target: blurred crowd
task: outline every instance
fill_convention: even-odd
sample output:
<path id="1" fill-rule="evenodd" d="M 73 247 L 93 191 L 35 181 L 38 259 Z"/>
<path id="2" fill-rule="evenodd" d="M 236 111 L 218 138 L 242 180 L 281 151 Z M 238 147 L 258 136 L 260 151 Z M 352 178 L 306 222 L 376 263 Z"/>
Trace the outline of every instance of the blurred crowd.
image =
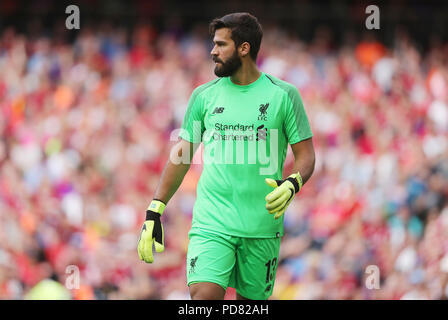
<path id="1" fill-rule="evenodd" d="M 155 263 L 147 264 L 139 260 L 136 249 L 141 225 L 175 138 L 171 132 L 180 127 L 190 95 L 195 87 L 213 79 L 213 65 L 209 54 L 212 42 L 205 28 L 197 27 L 187 34 L 178 29 L 160 31 L 144 24 L 129 31 L 116 27 L 82 28 L 72 42 L 62 41 L 57 37 L 27 36 L 7 27 L 0 34 L 0 266 L 0 299 L 32 299 L 51 296 L 70 299 L 190 299 L 186 282 L 186 252 L 197 183 L 201 173 L 201 164 L 192 165 L 179 190 L 169 202 L 162 220 L 165 231 L 165 253 L 155 253 Z M 336 46 L 330 29 L 317 28 L 314 40 L 307 43 L 282 29 L 266 28 L 258 61 L 261 70 L 294 84 L 300 91 L 314 136 L 316 167 L 313 175 L 285 213 L 285 235 L 282 241 L 273 299 L 448 299 L 448 45 L 435 39 L 424 54 L 403 30 L 398 29 L 393 46 L 387 47 L 367 35 L 359 39 L 349 34 Z M 289 148 L 284 173 L 285 177 L 292 171 L 293 157 Z M 234 298 L 235 291 L 229 288 L 226 299 Z"/>

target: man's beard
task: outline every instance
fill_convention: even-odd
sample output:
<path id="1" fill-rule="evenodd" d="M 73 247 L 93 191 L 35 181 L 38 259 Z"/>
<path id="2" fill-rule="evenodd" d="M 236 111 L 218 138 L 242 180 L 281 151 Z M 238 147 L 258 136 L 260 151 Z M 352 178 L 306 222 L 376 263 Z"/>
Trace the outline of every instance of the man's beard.
<path id="1" fill-rule="evenodd" d="M 221 62 L 221 66 L 216 65 L 214 71 L 215 75 L 219 77 L 227 77 L 233 75 L 238 69 L 242 64 L 242 63 L 238 55 L 237 50 L 235 50 L 233 55 L 225 62 L 218 60 L 219 61 L 217 62 Z M 217 60 L 213 59 L 216 63 Z"/>

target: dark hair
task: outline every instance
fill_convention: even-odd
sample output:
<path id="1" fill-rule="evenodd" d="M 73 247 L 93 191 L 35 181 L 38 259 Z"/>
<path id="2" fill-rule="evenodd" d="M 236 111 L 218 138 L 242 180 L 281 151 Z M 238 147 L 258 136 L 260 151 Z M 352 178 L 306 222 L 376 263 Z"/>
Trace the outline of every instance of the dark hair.
<path id="1" fill-rule="evenodd" d="M 247 41 L 250 45 L 250 56 L 255 62 L 260 48 L 261 40 L 263 35 L 262 28 L 256 17 L 248 13 L 242 12 L 244 13 L 236 13 L 228 14 L 220 18 L 213 19 L 209 26 L 210 35 L 214 36 L 216 30 L 223 28 L 229 28 L 231 31 L 231 37 L 237 47 Z"/>

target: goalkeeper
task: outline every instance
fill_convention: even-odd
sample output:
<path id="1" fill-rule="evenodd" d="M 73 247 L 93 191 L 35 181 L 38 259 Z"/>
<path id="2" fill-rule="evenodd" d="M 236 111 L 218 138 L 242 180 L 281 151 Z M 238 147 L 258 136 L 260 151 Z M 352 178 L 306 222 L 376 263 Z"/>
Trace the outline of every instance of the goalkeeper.
<path id="1" fill-rule="evenodd" d="M 196 88 L 191 96 L 181 129 L 180 137 L 171 154 L 187 160 L 180 163 L 170 160 L 166 164 L 152 201 L 147 210 L 138 245 L 139 258 L 148 263 L 153 263 L 153 246 L 158 253 L 164 251 L 164 232 L 161 220 L 165 207 L 181 183 L 190 165 L 193 155 L 200 143 L 204 145 L 204 166 L 197 188 L 197 197 L 194 207 L 187 256 L 187 281 L 192 299 L 223 299 L 227 288 L 232 287 L 236 289 L 237 299 L 267 299 L 272 295 L 277 267 L 280 242 L 283 235 L 283 219 L 288 206 L 310 177 L 314 169 L 315 157 L 310 126 L 298 91 L 293 85 L 258 70 L 256 60 L 262 37 L 262 29 L 256 18 L 246 13 L 234 13 L 212 21 L 210 27 L 214 45 L 211 55 L 215 65 L 214 71 L 218 78 Z M 282 180 L 283 169 L 289 143 L 295 158 L 294 171 Z"/>

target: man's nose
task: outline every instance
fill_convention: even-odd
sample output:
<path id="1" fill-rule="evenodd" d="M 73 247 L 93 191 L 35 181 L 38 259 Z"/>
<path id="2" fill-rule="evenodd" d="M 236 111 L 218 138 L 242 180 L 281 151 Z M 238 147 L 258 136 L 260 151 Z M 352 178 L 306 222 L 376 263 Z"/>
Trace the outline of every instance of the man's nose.
<path id="1" fill-rule="evenodd" d="M 214 46 L 211 51 L 210 54 L 213 56 L 217 56 L 218 54 L 217 49 L 216 51 L 216 46 Z"/>

